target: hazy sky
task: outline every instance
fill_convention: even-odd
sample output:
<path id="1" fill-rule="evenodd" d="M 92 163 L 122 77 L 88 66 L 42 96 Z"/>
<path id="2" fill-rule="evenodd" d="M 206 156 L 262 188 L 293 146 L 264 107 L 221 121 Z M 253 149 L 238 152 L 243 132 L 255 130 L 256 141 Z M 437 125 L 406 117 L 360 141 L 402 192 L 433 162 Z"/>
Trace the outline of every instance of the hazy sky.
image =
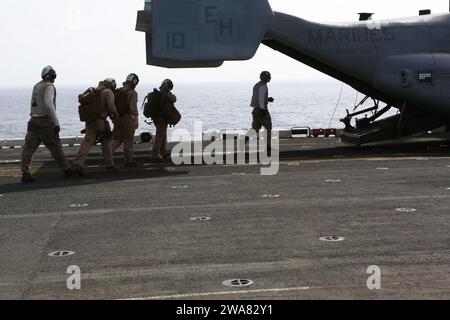
<path id="1" fill-rule="evenodd" d="M 134 31 L 137 10 L 142 10 L 145 0 L 2 0 L 0 15 L 0 37 L 1 41 L 0 60 L 0 87 L 29 86 L 35 83 L 39 78 L 42 67 L 49 64 L 55 67 L 59 75 L 58 84 L 69 85 L 91 85 L 106 77 L 113 77 L 121 81 L 130 72 L 138 73 L 144 83 L 154 83 L 168 77 L 180 82 L 193 81 L 254 80 L 262 69 L 271 69 L 275 80 L 296 80 L 321 79 L 326 77 L 307 67 L 262 45 L 253 60 L 242 62 L 226 62 L 223 67 L 216 69 L 170 70 L 146 65 L 144 33 Z M 357 12 L 375 12 L 378 19 L 417 15 L 420 9 L 431 9 L 435 13 L 447 12 L 449 5 L 448 0 L 315 0 L 311 1 L 291 0 L 270 0 L 273 9 L 316 21 L 323 22 L 353 21 L 357 19 Z"/>

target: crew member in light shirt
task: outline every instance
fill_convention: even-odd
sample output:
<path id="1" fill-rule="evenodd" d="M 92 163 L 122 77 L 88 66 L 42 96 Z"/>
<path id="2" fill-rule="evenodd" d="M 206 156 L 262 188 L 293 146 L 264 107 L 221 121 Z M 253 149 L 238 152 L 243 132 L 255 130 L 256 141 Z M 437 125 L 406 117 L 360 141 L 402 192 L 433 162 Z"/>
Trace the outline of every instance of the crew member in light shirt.
<path id="1" fill-rule="evenodd" d="M 263 71 L 260 75 L 260 81 L 255 85 L 253 89 L 253 93 L 251 103 L 251 107 L 253 107 L 253 113 L 252 111 L 253 120 L 252 127 L 257 133 L 259 139 L 259 132 L 263 126 L 267 130 L 267 147 L 268 155 L 272 154 L 271 153 L 272 121 L 268 106 L 269 102 L 274 102 L 274 98 L 269 97 L 268 84 L 271 80 L 271 74 L 267 71 Z"/>
<path id="2" fill-rule="evenodd" d="M 50 66 L 46 66 L 41 73 L 42 80 L 34 86 L 32 94 L 30 120 L 28 123 L 27 134 L 25 140 L 25 145 L 23 149 L 21 165 L 22 173 L 22 183 L 30 183 L 36 180 L 31 174 L 32 157 L 41 143 L 45 145 L 58 165 L 63 169 L 65 177 L 68 178 L 74 174 L 63 152 L 59 135 L 60 131 L 60 125 L 56 113 L 56 90 L 54 84 L 57 76 L 56 71 Z"/>

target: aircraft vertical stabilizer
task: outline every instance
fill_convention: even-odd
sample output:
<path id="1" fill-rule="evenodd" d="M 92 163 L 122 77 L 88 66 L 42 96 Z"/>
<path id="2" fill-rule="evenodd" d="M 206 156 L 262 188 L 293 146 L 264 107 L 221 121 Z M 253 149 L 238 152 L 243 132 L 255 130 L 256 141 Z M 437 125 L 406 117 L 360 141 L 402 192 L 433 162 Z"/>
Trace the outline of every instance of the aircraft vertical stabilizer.
<path id="1" fill-rule="evenodd" d="M 168 67 L 218 67 L 226 60 L 248 60 L 254 56 L 266 33 L 270 26 L 273 14 L 268 0 L 154 0 L 146 2 L 146 10 L 138 12 L 138 16 L 136 30 L 145 32 L 147 45 L 147 64 Z"/>

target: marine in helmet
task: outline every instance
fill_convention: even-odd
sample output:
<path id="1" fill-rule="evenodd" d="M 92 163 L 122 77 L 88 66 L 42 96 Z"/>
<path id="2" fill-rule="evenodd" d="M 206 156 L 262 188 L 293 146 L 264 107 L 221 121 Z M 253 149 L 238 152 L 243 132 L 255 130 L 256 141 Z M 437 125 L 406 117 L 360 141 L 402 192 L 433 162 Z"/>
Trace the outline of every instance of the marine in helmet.
<path id="1" fill-rule="evenodd" d="M 271 74 L 267 71 L 263 71 L 260 75 L 260 81 L 255 85 L 253 89 L 253 93 L 251 103 L 251 107 L 253 107 L 252 117 L 253 117 L 252 127 L 258 134 L 263 126 L 267 131 L 267 146 L 268 154 L 272 153 L 271 152 L 272 122 L 272 119 L 268 107 L 270 102 L 274 102 L 274 98 L 269 97 L 268 84 L 271 80 Z"/>
<path id="2" fill-rule="evenodd" d="M 64 153 L 63 153 L 59 135 L 60 131 L 60 125 L 56 113 L 56 90 L 54 84 L 57 77 L 56 71 L 49 65 L 43 69 L 41 74 L 42 80 L 34 86 L 31 101 L 31 118 L 28 123 L 27 134 L 25 140 L 25 145 L 22 154 L 21 166 L 22 174 L 22 182 L 27 183 L 34 182 L 35 178 L 31 174 L 31 169 L 32 157 L 41 143 L 45 145 L 58 165 L 64 170 L 64 173 L 67 179 L 72 175 L 72 171 Z"/>
<path id="3" fill-rule="evenodd" d="M 178 98 L 171 92 L 174 88 L 173 82 L 169 79 L 165 79 L 161 84 L 159 89 L 161 93 L 161 108 L 157 114 L 152 117 L 156 130 L 155 140 L 154 142 L 152 154 L 153 158 L 157 160 L 167 160 L 170 158 L 170 154 L 167 153 L 167 131 L 169 123 L 168 120 L 168 111 L 171 104 L 175 104 Z"/>
<path id="4" fill-rule="evenodd" d="M 118 118 L 114 124 L 112 148 L 114 152 L 119 146 L 123 144 L 124 153 L 125 167 L 133 167 L 137 166 L 137 163 L 133 161 L 133 155 L 134 137 L 136 129 L 139 127 L 139 116 L 137 104 L 138 102 L 138 94 L 135 89 L 139 82 L 139 77 L 133 73 L 128 76 L 123 84 L 123 87 L 116 92 L 115 99 L 115 104 L 117 108 Z"/>
<path id="5" fill-rule="evenodd" d="M 84 166 L 85 160 L 90 150 L 95 144 L 98 139 L 100 140 L 103 154 L 108 172 L 117 172 L 118 168 L 114 166 L 114 163 L 112 147 L 112 133 L 110 125 L 107 119 L 109 117 L 114 123 L 119 118 L 115 104 L 115 91 L 117 86 L 116 81 L 112 78 L 108 78 L 98 84 L 100 85 L 95 89 L 100 95 L 100 103 L 103 111 L 97 119 L 86 123 L 85 136 L 84 140 L 83 140 L 73 162 L 74 166 L 73 170 L 81 176 L 86 175 L 86 169 Z"/>

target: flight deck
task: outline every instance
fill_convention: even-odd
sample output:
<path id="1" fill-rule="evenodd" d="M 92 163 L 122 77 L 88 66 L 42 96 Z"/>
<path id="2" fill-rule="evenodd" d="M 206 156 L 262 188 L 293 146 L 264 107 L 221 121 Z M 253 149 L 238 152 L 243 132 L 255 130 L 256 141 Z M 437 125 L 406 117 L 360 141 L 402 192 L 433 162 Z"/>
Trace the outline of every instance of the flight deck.
<path id="1" fill-rule="evenodd" d="M 0 299 L 329 299 L 450 299 L 450 164 L 449 139 L 420 138 L 360 147 L 343 145 L 338 138 L 300 138 L 280 141 L 280 172 L 273 176 L 260 176 L 260 165 L 204 165 L 178 166 L 150 161 L 150 144 L 136 145 L 136 158 L 140 167 L 130 169 L 122 168 L 119 173 L 106 173 L 99 147 L 95 147 L 88 160 L 89 175 L 66 180 L 44 147 L 36 153 L 33 166 L 37 183 L 24 185 L 20 183 L 20 149 L 0 149 Z M 68 290 L 68 269 L 75 265 L 81 270 L 81 289 Z M 381 273 L 381 289 L 368 289 L 371 266 L 379 266 Z M 77 147 L 64 148 L 71 161 Z M 120 151 L 116 157 L 119 167 L 121 158 Z"/>

